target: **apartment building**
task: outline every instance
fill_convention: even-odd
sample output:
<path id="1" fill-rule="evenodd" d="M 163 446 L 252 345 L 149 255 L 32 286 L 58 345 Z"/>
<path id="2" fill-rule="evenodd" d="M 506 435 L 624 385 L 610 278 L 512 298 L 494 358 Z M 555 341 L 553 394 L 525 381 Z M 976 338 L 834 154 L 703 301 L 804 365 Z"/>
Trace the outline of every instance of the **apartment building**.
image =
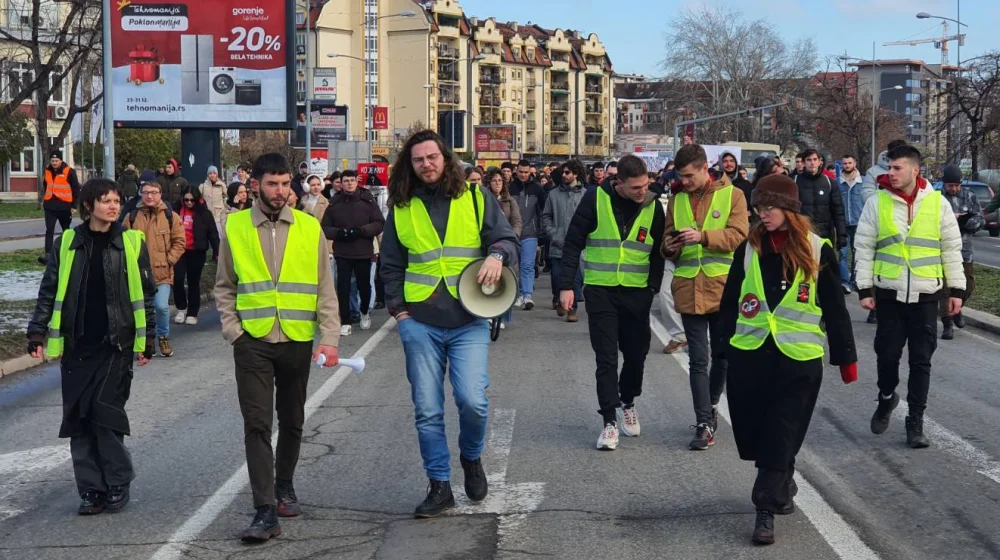
<path id="1" fill-rule="evenodd" d="M 538 158 L 578 155 L 595 158 L 609 157 L 614 142 L 612 65 L 605 48 L 596 34 L 467 16 L 457 0 L 352 0 L 324 5 L 316 21 L 317 66 L 338 68 L 338 102 L 349 106 L 349 130 L 351 137 L 373 139 L 378 153 L 397 140 L 400 133 L 418 122 L 440 132 L 458 153 L 474 152 L 474 127 L 505 124 L 514 128 L 514 152 Z M 374 131 L 364 117 L 367 105 L 387 108 L 389 126 Z"/>

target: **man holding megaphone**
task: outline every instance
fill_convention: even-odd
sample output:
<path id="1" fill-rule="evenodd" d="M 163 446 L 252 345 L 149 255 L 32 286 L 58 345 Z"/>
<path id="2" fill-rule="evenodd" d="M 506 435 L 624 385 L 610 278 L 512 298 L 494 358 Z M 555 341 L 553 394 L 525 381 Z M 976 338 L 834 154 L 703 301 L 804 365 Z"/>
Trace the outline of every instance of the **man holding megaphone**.
<path id="1" fill-rule="evenodd" d="M 459 301 L 459 279 L 470 264 L 485 257 L 475 277 L 481 295 L 516 294 L 516 286 L 501 280 L 505 276 L 504 265 L 516 267 L 519 242 L 494 196 L 467 183 L 459 161 L 437 134 L 426 129 L 409 137 L 391 171 L 388 188 L 390 209 L 383 234 L 381 254 L 387 309 L 396 319 L 406 359 L 406 371 L 411 387 L 419 445 L 429 483 L 426 499 L 414 510 L 417 518 L 434 517 L 456 504 L 450 484 L 450 458 L 444 423 L 444 380 L 447 368 L 459 414 L 459 443 L 466 495 L 475 503 L 484 499 L 488 492 L 486 476 L 480 458 L 485 443 L 488 409 L 486 390 L 489 384 L 487 367 L 490 329 L 487 318 L 507 311 L 478 312 L 470 301 Z"/>

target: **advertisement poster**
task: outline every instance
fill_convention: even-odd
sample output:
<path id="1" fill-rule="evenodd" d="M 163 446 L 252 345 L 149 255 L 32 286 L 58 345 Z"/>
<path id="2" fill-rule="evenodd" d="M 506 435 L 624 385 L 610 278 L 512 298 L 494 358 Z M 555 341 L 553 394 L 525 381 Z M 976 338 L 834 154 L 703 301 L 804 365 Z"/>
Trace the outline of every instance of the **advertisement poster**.
<path id="1" fill-rule="evenodd" d="M 346 106 L 337 105 L 331 101 L 313 100 L 310 105 L 311 113 L 311 146 L 326 146 L 332 140 L 347 140 L 347 126 L 348 110 Z M 296 119 L 294 132 L 291 141 L 293 147 L 305 147 L 307 126 L 306 109 L 304 103 L 296 106 Z"/>
<path id="2" fill-rule="evenodd" d="M 373 109 L 373 128 L 376 130 L 388 130 L 388 107 L 376 106 Z"/>
<path id="3" fill-rule="evenodd" d="M 358 184 L 364 186 L 384 186 L 388 185 L 389 171 L 389 164 L 380 162 L 367 162 L 358 164 Z"/>
<path id="4" fill-rule="evenodd" d="M 291 128 L 294 122 L 292 99 L 294 94 L 293 1 L 288 0 L 118 0 L 112 3 L 111 28 L 111 47 L 113 91 L 113 120 L 120 127 L 207 128 Z"/>
<path id="5" fill-rule="evenodd" d="M 510 125 L 501 125 L 497 126 L 478 126 L 474 127 L 474 146 L 476 152 L 496 152 L 513 151 L 516 149 L 515 142 L 516 135 L 514 126 Z"/>

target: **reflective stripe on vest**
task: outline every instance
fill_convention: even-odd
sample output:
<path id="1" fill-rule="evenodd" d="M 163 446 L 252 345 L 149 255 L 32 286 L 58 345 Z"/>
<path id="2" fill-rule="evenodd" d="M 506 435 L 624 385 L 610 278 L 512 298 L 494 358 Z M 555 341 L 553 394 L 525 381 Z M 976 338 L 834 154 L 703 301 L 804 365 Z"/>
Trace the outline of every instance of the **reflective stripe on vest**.
<path id="1" fill-rule="evenodd" d="M 604 189 L 597 188 L 596 212 L 597 218 L 597 227 L 588 235 L 586 245 L 586 258 L 584 262 L 584 283 L 588 285 L 638 287 L 646 287 L 648 282 L 650 255 L 654 247 L 651 231 L 653 217 L 658 207 L 653 203 L 646 204 L 640 211 L 625 239 L 621 239 L 620 229 L 615 218 L 610 197 Z"/>
<path id="2" fill-rule="evenodd" d="M 720 252 L 707 250 L 702 244 L 689 244 L 683 246 L 679 259 L 676 265 L 675 276 L 686 278 L 695 278 L 700 271 L 710 278 L 727 275 L 732 264 L 734 252 Z M 731 212 L 731 201 L 734 187 L 730 185 L 710 194 L 712 199 L 701 231 L 723 230 L 726 226 Z M 674 230 L 680 230 L 688 228 L 697 230 L 698 226 L 693 211 L 688 193 L 681 192 L 676 195 L 674 210 Z"/>
<path id="3" fill-rule="evenodd" d="M 226 225 L 226 232 L 238 281 L 236 307 L 243 329 L 253 338 L 262 338 L 271 332 L 277 319 L 283 333 L 293 341 L 308 342 L 314 339 L 317 326 L 319 247 L 322 233 L 319 222 L 309 214 L 292 209 L 293 223 L 289 224 L 288 233 L 277 283 L 274 281 L 265 259 L 258 232 L 252 221 L 252 210 L 243 210 L 229 215 Z"/>
<path id="4" fill-rule="evenodd" d="M 126 268 L 126 277 L 136 332 L 132 351 L 141 352 L 145 350 L 146 342 L 146 320 L 142 282 L 138 261 L 141 248 L 145 238 L 141 231 L 133 230 L 122 231 Z M 59 250 L 60 254 L 56 297 L 49 325 L 46 353 L 51 359 L 63 355 L 65 344 L 61 331 L 62 311 L 76 250 L 71 248 L 76 232 L 71 229 L 63 233 Z"/>
<path id="5" fill-rule="evenodd" d="M 914 216 L 906 237 L 900 233 L 894 219 L 894 202 L 891 195 L 885 191 L 878 191 L 878 236 L 874 261 L 874 274 L 891 279 L 899 278 L 905 265 L 913 275 L 925 278 L 943 278 L 940 235 L 942 196 L 940 192 L 934 192 L 924 197 Z"/>
<path id="6" fill-rule="evenodd" d="M 730 343 L 734 348 L 750 351 L 759 348 L 769 336 L 773 337 L 778 348 L 787 357 L 799 361 L 805 361 L 821 358 L 824 354 L 825 333 L 821 327 L 822 310 L 816 303 L 817 283 L 815 277 L 806 281 L 801 270 L 797 271 L 792 287 L 787 291 L 779 304 L 773 312 L 768 308 L 759 263 L 759 254 L 747 243 L 745 265 L 746 274 L 742 286 L 736 329 Z M 810 233 L 814 261 L 819 263 L 822 245 L 831 245 L 830 241 Z M 800 301 L 800 296 L 805 296 L 806 302 Z M 808 289 L 808 294 L 802 294 L 803 289 Z"/>
<path id="7" fill-rule="evenodd" d="M 457 284 L 461 273 L 469 263 L 483 256 L 481 230 L 485 208 L 485 201 L 481 191 L 475 187 L 470 186 L 460 197 L 451 199 L 449 213 L 443 243 L 437 232 L 424 204 L 419 198 L 412 197 L 408 205 L 394 208 L 395 227 L 399 241 L 408 250 L 408 262 L 404 279 L 404 298 L 407 303 L 417 303 L 427 300 L 434 292 L 442 280 L 452 297 L 458 298 Z"/>
<path id="8" fill-rule="evenodd" d="M 54 196 L 60 200 L 68 203 L 72 203 L 73 199 L 72 189 L 69 182 L 69 174 L 71 169 L 67 164 L 60 173 L 54 176 L 51 169 L 47 167 L 45 170 L 45 180 L 46 188 L 44 196 L 44 200 L 49 200 Z"/>

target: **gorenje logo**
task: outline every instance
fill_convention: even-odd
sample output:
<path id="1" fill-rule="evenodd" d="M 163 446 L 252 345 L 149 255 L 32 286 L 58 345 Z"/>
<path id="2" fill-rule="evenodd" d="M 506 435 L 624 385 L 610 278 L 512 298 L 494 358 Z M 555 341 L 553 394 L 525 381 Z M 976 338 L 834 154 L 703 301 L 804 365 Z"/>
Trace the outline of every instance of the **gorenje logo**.
<path id="1" fill-rule="evenodd" d="M 255 16 L 260 16 L 264 14 L 265 10 L 259 7 L 254 7 L 252 8 L 233 8 L 232 13 L 233 16 L 240 16 L 244 15 Z"/>

